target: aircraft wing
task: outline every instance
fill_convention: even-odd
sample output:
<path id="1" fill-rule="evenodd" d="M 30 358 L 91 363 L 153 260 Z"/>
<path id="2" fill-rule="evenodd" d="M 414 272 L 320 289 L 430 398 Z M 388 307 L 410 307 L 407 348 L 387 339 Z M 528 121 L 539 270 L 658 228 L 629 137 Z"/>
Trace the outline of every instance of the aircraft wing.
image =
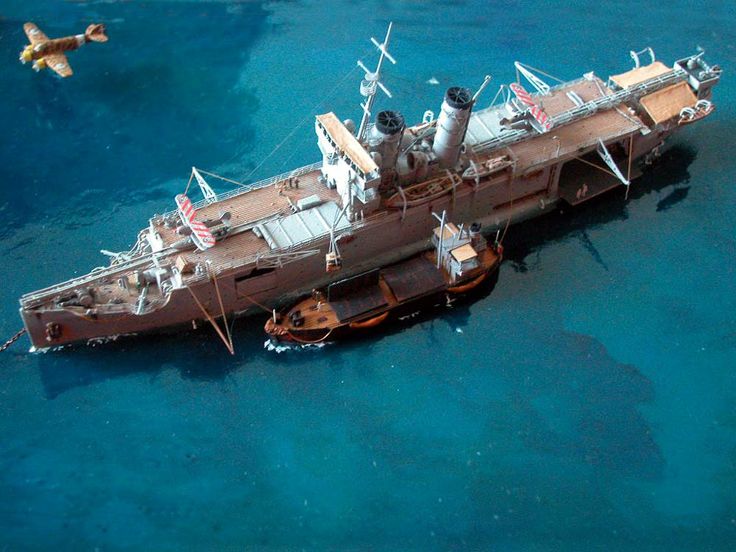
<path id="1" fill-rule="evenodd" d="M 26 34 L 31 44 L 34 45 L 40 42 L 49 41 L 48 37 L 32 22 L 26 22 L 23 27 Z"/>
<path id="2" fill-rule="evenodd" d="M 46 63 L 47 67 L 54 71 L 62 77 L 67 77 L 72 76 L 73 72 L 68 62 L 66 55 L 59 53 L 47 55 L 43 58 Z"/>

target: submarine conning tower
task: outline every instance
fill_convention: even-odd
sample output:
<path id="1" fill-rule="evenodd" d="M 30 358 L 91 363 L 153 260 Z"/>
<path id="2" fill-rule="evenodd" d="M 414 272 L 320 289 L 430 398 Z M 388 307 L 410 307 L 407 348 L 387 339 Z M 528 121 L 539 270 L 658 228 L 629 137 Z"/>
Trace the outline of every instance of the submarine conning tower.
<path id="1" fill-rule="evenodd" d="M 433 150 L 442 168 L 449 168 L 454 167 L 458 160 L 469 121 L 473 103 L 472 94 L 469 89 L 461 87 L 451 87 L 446 92 L 437 123 L 433 146 Z"/>

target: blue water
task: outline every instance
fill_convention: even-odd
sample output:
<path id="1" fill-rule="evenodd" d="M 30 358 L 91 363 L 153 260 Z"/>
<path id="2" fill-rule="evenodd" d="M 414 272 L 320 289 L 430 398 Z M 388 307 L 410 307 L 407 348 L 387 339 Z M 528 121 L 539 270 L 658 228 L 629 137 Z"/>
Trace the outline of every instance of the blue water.
<path id="1" fill-rule="evenodd" d="M 0 357 L 0 542 L 3 550 L 267 549 L 734 550 L 736 535 L 736 308 L 734 223 L 736 14 L 731 3 L 577 2 L 553 9 L 544 2 L 489 3 L 479 0 L 428 2 L 33 2 L 5 0 L 0 8 L 0 331 L 3 340 L 20 328 L 16 299 L 23 293 L 84 272 L 105 261 L 98 249 L 126 250 L 150 214 L 170 209 L 193 164 L 237 179 L 262 177 L 317 159 L 311 116 L 332 109 L 342 117 L 359 117 L 355 59 L 373 60 L 368 39 L 395 21 L 394 53 L 400 62 L 385 75 L 395 100 L 381 99 L 379 107 L 400 108 L 411 121 L 439 105 L 444 87 L 456 83 L 476 87 L 490 71 L 496 84 L 513 80 L 516 58 L 567 79 L 592 69 L 604 76 L 629 68 L 628 51 L 651 45 L 667 64 L 701 46 L 725 69 L 711 118 L 678 134 L 662 164 L 636 183 L 627 203 L 619 192 L 574 212 L 511 228 L 498 286 L 488 295 L 348 343 L 278 354 L 264 349 L 260 317 L 235 323 L 236 356 L 232 358 L 208 331 L 30 355 L 26 338 Z M 111 41 L 69 54 L 76 75 L 64 81 L 17 64 L 25 20 L 33 20 L 52 37 L 77 32 L 93 21 L 105 22 Z M 288 136 L 277 155 L 258 163 Z"/>

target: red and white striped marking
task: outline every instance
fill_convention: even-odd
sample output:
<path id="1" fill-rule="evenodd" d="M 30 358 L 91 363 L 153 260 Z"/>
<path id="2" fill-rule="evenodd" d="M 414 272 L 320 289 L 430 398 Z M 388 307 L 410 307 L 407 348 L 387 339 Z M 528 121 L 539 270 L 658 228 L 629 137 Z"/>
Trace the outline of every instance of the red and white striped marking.
<path id="1" fill-rule="evenodd" d="M 508 86 L 514 93 L 521 103 L 529 107 L 537 106 L 529 93 L 525 90 L 523 86 L 518 83 L 512 83 Z"/>
<path id="2" fill-rule="evenodd" d="M 544 130 L 543 132 L 549 131 L 552 127 L 552 123 L 550 119 L 543 109 L 536 104 L 530 94 L 518 83 L 512 83 L 508 86 L 514 93 L 520 102 L 527 107 L 531 114 Z"/>
<path id="3" fill-rule="evenodd" d="M 193 206 L 190 199 L 184 194 L 178 194 L 175 198 L 179 213 L 183 221 L 192 231 L 192 238 L 198 249 L 203 250 L 213 247 L 216 241 L 209 229 L 205 224 L 196 219 L 196 211 Z"/>
<path id="4" fill-rule="evenodd" d="M 549 131 L 552 127 L 552 123 L 547 115 L 539 106 L 535 106 L 530 109 L 530 112 L 537 121 L 545 131 Z"/>

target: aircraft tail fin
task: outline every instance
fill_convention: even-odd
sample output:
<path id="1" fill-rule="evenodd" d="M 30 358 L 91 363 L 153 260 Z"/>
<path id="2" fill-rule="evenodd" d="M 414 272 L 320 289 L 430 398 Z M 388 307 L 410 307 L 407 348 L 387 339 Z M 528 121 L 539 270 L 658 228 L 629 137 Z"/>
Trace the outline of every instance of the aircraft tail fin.
<path id="1" fill-rule="evenodd" d="M 101 42 L 105 42 L 109 39 L 105 33 L 105 29 L 104 25 L 100 24 L 92 24 L 88 26 L 85 32 L 85 37 L 87 41 Z"/>

